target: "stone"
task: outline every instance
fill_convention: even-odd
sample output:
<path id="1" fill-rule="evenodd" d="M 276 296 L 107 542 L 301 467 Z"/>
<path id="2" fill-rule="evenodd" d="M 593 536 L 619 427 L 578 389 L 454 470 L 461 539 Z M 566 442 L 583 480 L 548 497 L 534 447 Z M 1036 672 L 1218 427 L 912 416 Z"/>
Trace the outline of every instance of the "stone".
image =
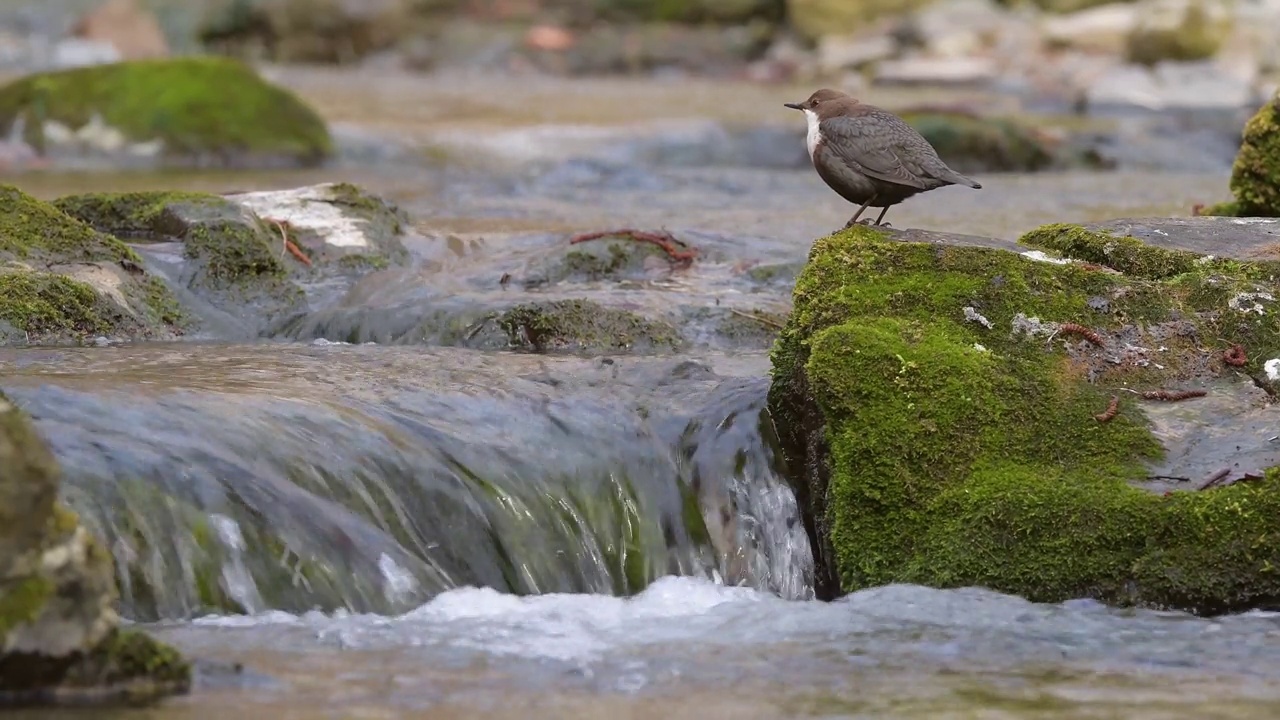
<path id="1" fill-rule="evenodd" d="M 261 54 L 274 61 L 348 64 L 393 47 L 415 28 L 408 0 L 250 0 L 246 2 L 225 3 L 211 8 L 197 32 L 197 36 L 206 46 L 243 57 L 251 57 Z"/>
<path id="2" fill-rule="evenodd" d="M 1280 417 L 1265 370 L 1280 351 L 1280 256 L 1241 258 L 1266 245 L 1269 224 L 1225 218 L 1121 220 L 1091 228 L 1064 224 L 1042 227 L 1014 241 L 857 227 L 817 240 L 796 285 L 793 310 L 775 348 L 769 407 L 817 560 L 819 599 L 896 582 L 947 588 L 979 586 L 1045 603 L 1088 597 L 1113 605 L 1170 609 L 1210 615 L 1273 607 L 1280 601 L 1280 582 L 1271 570 L 1280 560 L 1280 546 L 1267 540 L 1280 529 L 1280 451 L 1268 442 Z M 1227 364 L 1224 353 L 1237 344 L 1244 348 L 1244 365 Z M 1177 400 L 1182 389 L 1205 393 Z"/>
<path id="3" fill-rule="evenodd" d="M 882 85 L 926 85 L 949 86 L 983 85 L 994 81 L 998 75 L 998 69 L 993 59 L 981 57 L 961 58 L 912 57 L 880 62 L 875 69 L 873 82 Z"/>
<path id="4" fill-rule="evenodd" d="M 122 630 L 114 606 L 117 595 L 111 557 L 59 500 L 60 468 L 24 413 L 0 393 L 0 515 L 0 639 L 0 705 L 111 704 L 123 700 L 139 705 L 190 689 L 191 668 L 176 651 L 136 631 Z"/>
<path id="5" fill-rule="evenodd" d="M 60 41 L 54 45 L 50 60 L 50 64 L 57 69 L 75 68 L 114 63 L 122 59 L 121 54 L 114 44 L 107 41 L 75 38 L 69 38 Z"/>
<path id="6" fill-rule="evenodd" d="M 1110 3 L 1068 14 L 1044 16 L 1040 24 L 1040 31 L 1047 42 L 1058 46 L 1114 54 L 1122 52 L 1130 36 L 1139 24 L 1139 6 L 1132 3 Z"/>
<path id="7" fill-rule="evenodd" d="M 1150 66 L 1165 61 L 1198 61 L 1213 57 L 1218 51 L 1229 30 L 1229 22 L 1221 6 L 1191 2 L 1170 7 L 1158 4 L 1146 6 L 1126 39 L 1126 59 L 1131 62 Z"/>
<path id="8" fill-rule="evenodd" d="M 141 161 L 150 166 L 311 167 L 326 161 L 333 152 L 331 136 L 319 115 L 289 91 L 265 81 L 253 68 L 230 58 L 190 57 L 174 59 L 125 62 L 29 75 L 0 87 L 0 126 L 4 133 L 17 133 L 32 146 L 56 157 L 87 142 L 113 159 Z M 235 96 L 235 103 L 218 100 Z M 29 121 L 44 116 L 44 122 Z M 84 127 L 93 126 L 81 136 Z"/>
<path id="9" fill-rule="evenodd" d="M 826 35 L 819 39 L 817 48 L 818 64 L 822 72 L 829 73 L 856 68 L 892 57 L 897 52 L 897 43 L 893 38 L 885 35 L 862 36 L 844 36 Z"/>
<path id="10" fill-rule="evenodd" d="M 160 25 L 154 14 L 142 7 L 137 0 L 107 0 L 103 4 L 81 16 L 71 31 L 74 36 L 85 40 L 107 42 L 117 50 L 121 60 L 135 60 L 168 57 L 169 53 L 168 42 Z"/>

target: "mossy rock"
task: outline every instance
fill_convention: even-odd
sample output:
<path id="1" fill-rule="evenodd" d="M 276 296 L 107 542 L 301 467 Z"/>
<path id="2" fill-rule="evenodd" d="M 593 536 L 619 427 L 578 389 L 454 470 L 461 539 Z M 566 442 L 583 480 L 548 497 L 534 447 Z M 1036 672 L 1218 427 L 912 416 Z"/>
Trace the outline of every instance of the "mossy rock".
<path id="1" fill-rule="evenodd" d="M 140 242 L 181 242 L 189 265 L 182 271 L 181 284 L 219 309 L 263 325 L 305 308 L 304 292 L 290 279 L 291 257 L 282 251 L 279 234 L 249 210 L 218 195 L 185 192 L 145 191 L 121 193 L 97 193 L 69 196 L 54 201 L 55 207 L 99 230 Z"/>
<path id="2" fill-rule="evenodd" d="M 1137 486 L 1166 451 L 1125 389 L 1215 377 L 1224 371 L 1220 350 L 1238 341 L 1251 349 L 1249 370 L 1280 351 L 1280 328 L 1274 308 L 1255 313 L 1228 312 L 1229 299 L 1247 291 L 1275 292 L 1276 263 L 1203 258 L 1073 226 L 1051 226 L 1030 234 L 1022 242 L 1085 262 L 1055 263 L 996 248 L 946 242 L 899 242 L 886 231 L 856 227 L 816 241 L 794 292 L 794 311 L 774 350 L 770 408 L 819 564 L 818 591 L 820 598 L 899 581 L 938 587 L 981 586 L 1047 603 L 1088 596 L 1108 603 L 1218 613 L 1280 604 L 1280 544 L 1271 541 L 1280 530 L 1280 474 L 1270 469 L 1265 479 L 1201 492 L 1154 493 Z M 1165 345 L 1159 365 L 1117 360 L 1104 348 L 1155 347 Z M 1103 348 L 1062 330 L 1069 321 L 1095 330 Z M 1118 415 L 1105 422 L 1094 417 L 1122 394 Z"/>
<path id="3" fill-rule="evenodd" d="M 1233 164 L 1230 186 L 1235 198 L 1234 213 L 1220 212 L 1229 208 L 1219 208 L 1204 214 L 1233 214 L 1239 216 L 1266 217 L 1280 217 L 1280 93 L 1262 108 L 1245 124 L 1241 147 Z"/>
<path id="4" fill-rule="evenodd" d="M 11 133 L 15 123 L 22 119 L 26 141 L 39 149 L 47 147 L 46 123 L 55 122 L 76 131 L 96 116 L 134 143 L 163 142 L 162 156 L 166 163 L 181 165 L 274 166 L 312 166 L 332 155 L 332 140 L 322 119 L 293 94 L 262 79 L 250 66 L 227 58 L 194 57 L 173 59 L 133 61 L 30 75 L 0 88 L 0 128 Z"/>
<path id="5" fill-rule="evenodd" d="M 29 704 L 143 702 L 186 690 L 190 684 L 190 667 L 175 651 L 139 633 L 119 631 L 113 606 L 116 598 L 111 558 L 81 525 L 78 517 L 59 503 L 60 468 L 24 413 L 0 394 L 0 465 L 7 469 L 0 481 L 0 620 L 0 706 Z"/>
<path id="6" fill-rule="evenodd" d="M 535 287 L 569 281 L 577 282 L 643 280 L 655 270 L 662 272 L 671 269 L 670 257 L 662 248 L 655 244 L 618 238 L 603 238 L 598 240 L 559 247 L 547 257 L 538 259 L 519 282 L 526 287 Z"/>
<path id="7" fill-rule="evenodd" d="M 324 183 L 291 189 L 227 195 L 227 200 L 247 209 L 272 223 L 276 242 L 283 232 L 307 258 L 312 272 L 329 271 L 344 274 L 357 274 L 405 263 L 409 254 L 402 241 L 410 227 L 410 217 L 399 206 L 349 183 Z"/>
<path id="8" fill-rule="evenodd" d="M 963 173 L 990 172 L 1032 172 L 1048 168 L 1056 160 L 1049 148 L 1027 128 L 1011 120 L 996 118 L 981 118 L 953 113 L 924 113 L 904 113 L 903 118 L 927 139 L 950 166 Z"/>
<path id="9" fill-rule="evenodd" d="M 605 307 L 588 300 L 559 300 L 557 301 L 525 303 L 502 312 L 496 319 L 497 326 L 505 335 L 509 347 L 528 351 L 543 352 L 557 351 L 587 353 L 678 349 L 685 344 L 675 328 L 666 322 L 648 319 L 628 311 Z"/>
<path id="10" fill-rule="evenodd" d="M 165 282 L 146 273 L 137 254 L 117 238 L 98 230 L 11 186 L 0 185 L 0 318 L 17 332 L 8 333 L 10 340 L 40 344 L 79 341 L 94 336 L 165 339 L 183 332 L 190 324 Z"/>

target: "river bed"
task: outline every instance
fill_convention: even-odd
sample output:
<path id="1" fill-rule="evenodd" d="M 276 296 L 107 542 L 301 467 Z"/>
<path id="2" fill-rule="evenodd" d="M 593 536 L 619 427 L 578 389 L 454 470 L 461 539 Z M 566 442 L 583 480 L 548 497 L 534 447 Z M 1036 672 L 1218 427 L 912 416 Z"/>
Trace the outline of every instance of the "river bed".
<path id="1" fill-rule="evenodd" d="M 125 611 L 202 663 L 194 694 L 114 716 L 166 720 L 238 717 L 329 718 L 825 717 L 830 718 L 1254 718 L 1280 714 L 1280 616 L 1259 613 L 1217 619 L 1107 609 L 1087 601 L 1042 606 L 980 590 L 941 591 L 905 586 L 867 590 L 828 605 L 811 601 L 812 561 L 791 496 L 775 469 L 763 404 L 768 384 L 767 345 L 733 350 L 696 345 L 676 356 L 580 358 L 423 346 L 344 345 L 311 337 L 243 345 L 211 342 L 137 347 L 3 350 L 5 390 L 32 413 L 67 469 L 70 500 L 89 510 L 110 496 L 125 512 L 85 513 L 109 538 L 140 538 L 150 560 L 137 562 L 142 592 L 126 589 Z M 527 290 L 544 294 L 617 293 L 643 308 L 671 302 L 742 303 L 786 312 L 789 283 L 745 290 L 728 279 L 752 265 L 802 263 L 814 238 L 841 227 L 852 211 L 807 168 L 733 159 L 753 142 L 724 136 L 720 122 L 756 112 L 796 124 L 793 149 L 764 146 L 758 157 L 802 153 L 802 122 L 779 107 L 797 89 L 695 85 L 697 100 L 681 105 L 679 86 L 582 83 L 569 102 L 527 88 L 514 118 L 510 83 L 456 85 L 396 79 L 321 83 L 315 74 L 278 72 L 363 144 L 332 168 L 299 172 L 175 174 L 44 173 L 21 177 L 21 188 L 45 198 L 81 191 L 155 188 L 236 191 L 284 188 L 322 181 L 351 181 L 401 204 L 422 234 L 413 270 L 381 276 L 360 302 L 374 309 L 418 298 L 421 290 L 498 293 L 481 285 L 560 247 L 571 232 L 622 227 L 666 228 L 707 253 L 685 274 L 662 267 L 616 291 L 608 283 Z M 982 191 L 948 187 L 890 210 L 892 225 L 1010 238 L 1046 222 L 1187 214 L 1194 203 L 1226 199 L 1226 173 L 1077 172 L 979 175 Z M 188 509 L 125 492 L 140 477 L 214 516 L 221 545 L 213 557 Z M 246 612 L 209 616 L 188 612 L 201 594 L 201 562 L 214 562 L 227 598 Z M 537 504 L 585 489 L 620 502 L 607 511 Z M 297 566 L 274 586 L 256 561 Z M 646 109 L 642 118 L 618 117 L 617 104 L 630 96 Z M 687 513 L 686 487 L 694 488 L 707 539 Z M 657 579 L 636 597 L 622 598 L 638 572 Z M 256 539 L 295 559 L 283 563 L 253 544 Z M 27 718 L 81 717 L 73 711 L 41 711 Z M 608 548 L 631 547 L 638 566 Z"/>

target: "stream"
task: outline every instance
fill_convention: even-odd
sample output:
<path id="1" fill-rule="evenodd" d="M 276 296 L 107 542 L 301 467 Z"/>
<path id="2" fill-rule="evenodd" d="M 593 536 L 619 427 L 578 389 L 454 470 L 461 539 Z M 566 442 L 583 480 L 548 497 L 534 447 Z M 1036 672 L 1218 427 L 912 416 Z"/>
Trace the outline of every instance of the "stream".
<path id="1" fill-rule="evenodd" d="M 698 86 L 692 112 L 652 110 L 671 84 L 647 88 L 646 116 L 633 125 L 597 115 L 616 102 L 608 89 L 584 82 L 568 104 L 526 88 L 526 124 L 495 116 L 487 133 L 467 124 L 486 120 L 483 102 L 458 115 L 428 112 L 458 98 L 429 82 L 318 79 L 314 74 L 279 72 L 338 125 L 349 149 L 339 163 L 312 171 L 184 174 L 40 173 L 17 181 L 42 198 L 99 189 L 266 190 L 327 181 L 350 181 L 399 203 L 415 221 L 412 266 L 367 275 L 335 305 L 258 342 L 234 344 L 207 336 L 180 343 L 81 348 L 0 349 L 4 391 L 31 414 L 65 468 L 64 497 L 110 547 L 120 571 L 122 614 L 198 659 L 195 691 L 152 708 L 91 716 L 169 720 L 234 717 L 317 718 L 711 718 L 1253 718 L 1280 715 L 1280 615 L 1260 613 L 1209 619 L 1169 613 L 1109 609 L 1087 600 L 1045 606 L 978 589 L 875 588 L 827 604 L 812 600 L 813 560 L 765 411 L 771 332 L 767 324 L 730 342 L 690 318 L 690 307 L 786 314 L 794 275 L 814 239 L 841 226 L 852 210 L 803 165 L 802 125 L 745 132 L 718 123 L 753 97 L 782 102 L 787 91 Z M 984 189 L 944 188 L 891 210 L 891 224 L 1010 238 L 1044 223 L 1187 213 L 1193 203 L 1225 199 L 1227 172 L 1117 171 L 979 175 Z M 470 348 L 443 331 L 461 312 L 511 297 L 580 298 L 685 317 L 686 347 L 594 357 Z M 501 275 L 536 279 L 572 231 L 661 227 L 700 248 L 700 260 L 686 272 L 648 261 L 622 278 L 498 284 Z M 12 714 L 43 719 L 90 717 L 88 711 L 46 710 Z M 501 95 L 508 87 L 474 88 L 471 99 Z M 751 267 L 792 269 L 752 278 Z"/>

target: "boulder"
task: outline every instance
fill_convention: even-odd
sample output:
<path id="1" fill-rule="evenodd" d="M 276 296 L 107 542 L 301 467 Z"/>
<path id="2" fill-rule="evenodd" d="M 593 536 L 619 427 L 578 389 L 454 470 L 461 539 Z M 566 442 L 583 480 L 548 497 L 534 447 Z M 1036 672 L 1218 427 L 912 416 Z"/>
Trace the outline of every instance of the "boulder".
<path id="1" fill-rule="evenodd" d="M 187 320 L 164 281 L 144 270 L 140 256 L 121 242 L 10 186 L 0 186 L 0 342 L 7 344 L 48 344 L 82 341 L 103 336 L 130 339 L 170 339 L 186 330 Z"/>
<path id="2" fill-rule="evenodd" d="M 261 55 L 278 62 L 320 63 L 339 64 L 354 62 L 370 54 L 393 47 L 413 28 L 411 3 L 407 0 L 234 0 L 210 5 L 196 33 L 199 40 L 207 47 L 225 53 L 249 57 Z"/>
<path id="3" fill-rule="evenodd" d="M 74 36 L 85 40 L 111 43 L 123 60 L 135 60 L 167 57 L 169 53 L 168 42 L 155 14 L 140 5 L 139 0 L 108 0 L 81 16 L 71 31 Z"/>
<path id="4" fill-rule="evenodd" d="M 786 7 L 788 20 L 793 28 L 806 39 L 815 40 L 827 35 L 845 35 L 868 29 L 875 21 L 888 17 L 898 16 L 926 5 L 928 0 L 787 0 Z"/>
<path id="5" fill-rule="evenodd" d="M 51 159 L 73 162 L 102 158 L 116 164 L 253 167 L 317 166 L 332 154 L 332 141 L 322 118 L 293 94 L 262 79 L 252 68 L 235 60 L 205 57 L 123 62 L 30 75 L 0 87 L 0 130 L 18 135 Z"/>
<path id="6" fill-rule="evenodd" d="M 59 467 L 23 412 L 0 394 L 0 521 L 0 649 L 0 705 L 110 703 L 119 699 L 137 703 L 187 691 L 192 674 L 186 661 L 174 650 L 136 631 L 120 629 L 114 606 L 116 595 L 111 557 L 57 498 L 60 480 Z"/>
<path id="7" fill-rule="evenodd" d="M 1032 172 L 1045 169 L 1054 163 L 1055 156 L 1049 143 L 1032 129 L 1016 121 L 1000 118 L 986 118 L 955 112 L 902 112 L 902 117 L 928 140 L 950 166 L 960 172 Z"/>
<path id="8" fill-rule="evenodd" d="M 1280 374 L 1279 261 L 1257 257 L 1268 236 L 1245 222 L 1202 219 L 1217 231 L 1186 231 L 1180 222 L 1118 221 L 1105 230 L 1058 224 L 1027 233 L 1018 243 L 945 234 L 857 227 L 817 240 L 794 291 L 794 309 L 774 351 L 769 407 L 815 551 L 819 598 L 897 582 L 942 587 L 981 586 L 1049 603 L 1087 596 L 1112 604 L 1216 614 L 1280 605 L 1280 543 L 1280 453 L 1268 441 L 1280 417 L 1271 401 Z M 1163 237 L 1159 246 L 1125 234 L 1129 226 Z"/>

